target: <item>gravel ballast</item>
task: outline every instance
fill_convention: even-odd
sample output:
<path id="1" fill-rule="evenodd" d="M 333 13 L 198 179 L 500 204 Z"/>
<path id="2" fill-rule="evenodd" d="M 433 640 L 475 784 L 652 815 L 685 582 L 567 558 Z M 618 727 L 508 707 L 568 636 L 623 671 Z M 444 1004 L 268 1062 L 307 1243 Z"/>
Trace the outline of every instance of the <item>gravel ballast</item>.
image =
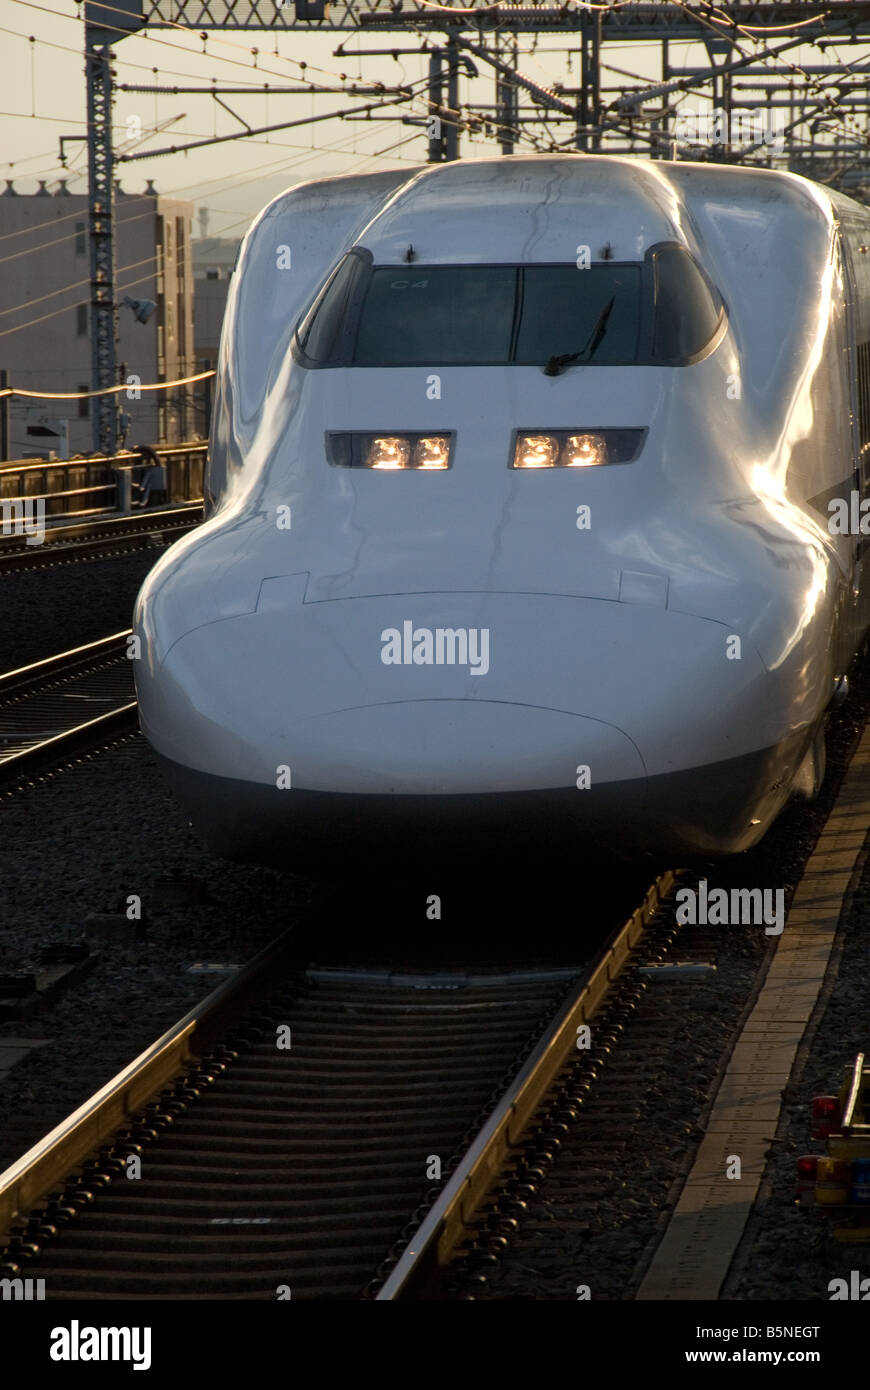
<path id="1" fill-rule="evenodd" d="M 2 802 L 4 872 L 0 886 L 0 971 L 35 969 L 42 946 L 82 943 L 88 915 L 118 908 L 131 895 L 139 896 L 148 921 L 141 943 L 89 941 L 98 956 L 96 968 L 43 1014 L 0 1023 L 0 1038 L 47 1038 L 49 1044 L 32 1051 L 0 1079 L 0 1171 L 93 1093 L 224 978 L 187 973 L 195 962 L 240 965 L 302 915 L 315 890 L 304 878 L 219 860 L 200 845 L 169 791 L 144 740 L 137 734 L 116 748 Z M 202 878 L 209 901 L 182 907 L 150 907 L 155 880 L 180 874 Z"/>
<path id="2" fill-rule="evenodd" d="M 130 627 L 136 595 L 147 574 L 166 548 L 156 541 L 147 547 L 108 559 L 59 564 L 50 568 L 0 575 L 0 671 L 8 671 Z"/>

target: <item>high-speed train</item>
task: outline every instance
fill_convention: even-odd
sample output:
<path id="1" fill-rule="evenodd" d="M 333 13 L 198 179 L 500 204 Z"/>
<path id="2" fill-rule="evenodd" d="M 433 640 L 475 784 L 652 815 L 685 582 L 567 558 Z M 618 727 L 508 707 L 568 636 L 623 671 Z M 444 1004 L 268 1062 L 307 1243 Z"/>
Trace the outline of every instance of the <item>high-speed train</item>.
<path id="1" fill-rule="evenodd" d="M 169 550 L 147 578 L 136 603 L 137 685 L 142 727 L 197 827 L 216 850 L 233 857 L 290 863 L 297 851 L 324 845 L 335 864 L 353 847 L 572 843 L 631 855 L 735 853 L 760 839 L 792 793 L 815 794 L 824 772 L 824 720 L 870 623 L 859 501 L 870 492 L 870 217 L 861 205 L 792 174 L 722 165 L 580 155 L 466 161 L 300 184 L 270 203 L 245 237 L 230 288 L 218 366 L 204 524 Z"/>

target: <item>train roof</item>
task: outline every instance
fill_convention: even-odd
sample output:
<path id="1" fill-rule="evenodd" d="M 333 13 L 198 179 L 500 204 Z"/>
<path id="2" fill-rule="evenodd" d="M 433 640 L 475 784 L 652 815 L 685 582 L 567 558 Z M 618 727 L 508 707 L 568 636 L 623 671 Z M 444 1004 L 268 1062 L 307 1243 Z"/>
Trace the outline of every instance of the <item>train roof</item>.
<path id="1" fill-rule="evenodd" d="M 419 168 L 406 175 L 376 175 L 314 182 L 286 196 L 314 195 L 323 206 L 375 193 L 375 179 L 381 195 L 357 238 L 381 265 L 406 263 L 409 245 L 414 247 L 413 259 L 421 263 L 541 263 L 573 260 L 578 245 L 590 246 L 592 259 L 641 260 L 648 247 L 662 240 L 678 240 L 696 249 L 704 212 L 724 202 L 741 207 L 745 218 L 763 220 L 775 211 L 778 218 L 830 222 L 836 214 L 830 193 L 810 181 L 789 173 L 706 163 L 655 161 L 607 155 L 564 154 L 465 160 Z"/>
<path id="2" fill-rule="evenodd" d="M 578 244 L 590 245 L 595 255 L 605 244 L 610 246 L 609 259 L 638 261 L 649 244 L 680 236 L 681 209 L 669 183 L 658 174 L 654 165 L 594 156 L 566 155 L 549 157 L 476 160 L 430 167 L 402 187 L 367 227 L 360 239 L 379 264 L 403 263 L 409 244 L 414 246 L 416 259 L 424 263 L 573 262 Z"/>
<path id="3" fill-rule="evenodd" d="M 647 246 L 666 239 L 682 239 L 683 210 L 671 184 L 654 164 L 605 156 L 563 155 L 468 161 L 429 167 L 396 192 L 359 238 L 380 265 L 404 262 L 409 244 L 414 246 L 415 258 L 423 263 L 566 262 L 575 259 L 577 245 L 588 245 L 596 259 L 606 245 L 609 260 L 641 260 Z"/>

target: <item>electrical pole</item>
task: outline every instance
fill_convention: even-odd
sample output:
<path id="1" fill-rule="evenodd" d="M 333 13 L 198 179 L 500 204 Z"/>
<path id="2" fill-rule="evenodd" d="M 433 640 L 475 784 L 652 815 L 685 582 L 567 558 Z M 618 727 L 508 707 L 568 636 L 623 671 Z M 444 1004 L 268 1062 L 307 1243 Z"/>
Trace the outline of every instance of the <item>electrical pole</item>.
<path id="1" fill-rule="evenodd" d="M 429 100 L 436 106 L 438 114 L 430 116 L 428 123 L 429 140 L 428 163 L 442 163 L 446 157 L 444 125 L 441 115 L 444 105 L 443 62 L 443 56 L 441 48 L 436 48 L 429 56 L 429 77 L 428 86 Z"/>
<path id="2" fill-rule="evenodd" d="M 728 162 L 730 155 L 730 145 L 731 123 L 730 110 L 731 94 L 729 57 L 733 51 L 730 39 L 718 38 L 704 38 L 711 66 L 714 70 L 717 65 L 717 57 L 721 56 L 723 71 L 712 78 L 712 99 L 714 118 L 714 130 L 717 135 L 710 152 L 711 161 Z M 719 127 L 721 117 L 721 130 Z"/>
<path id="3" fill-rule="evenodd" d="M 519 88 L 502 72 L 496 70 L 495 84 L 496 90 L 496 117 L 498 124 L 498 135 L 501 153 L 505 155 L 512 155 L 515 151 L 518 110 Z M 493 36 L 493 46 L 495 55 L 510 63 L 515 69 L 517 65 L 517 36 L 513 34 L 503 34 L 496 30 Z"/>
<path id="4" fill-rule="evenodd" d="M 447 127 L 445 139 L 445 159 L 450 162 L 459 158 L 459 58 L 458 47 L 452 34 L 448 39 L 447 48 L 447 107 L 456 115 Z"/>
<path id="5" fill-rule="evenodd" d="M 95 42 L 95 31 L 86 24 L 86 58 L 88 134 L 91 303 L 90 334 L 93 390 L 117 385 L 116 356 L 117 316 L 115 308 L 114 195 L 111 119 L 112 99 L 111 51 L 108 43 Z M 115 396 L 100 396 L 92 399 L 93 447 L 99 453 L 114 454 L 117 444 L 117 402 Z"/>
<path id="6" fill-rule="evenodd" d="M 439 163 L 459 159 L 459 94 L 458 83 L 461 58 L 456 40 L 450 36 L 445 49 L 437 48 L 430 53 L 429 61 L 428 92 L 429 101 L 434 104 L 438 114 L 430 117 L 427 123 L 429 134 L 428 163 Z M 449 119 L 444 119 L 441 114 L 446 108 L 449 112 Z M 447 68 L 446 81 L 446 104 L 445 99 L 445 59 Z"/>
<path id="7" fill-rule="evenodd" d="M 90 275 L 91 279 L 90 326 L 92 373 L 91 389 L 96 390 L 116 386 L 117 316 L 115 296 L 114 203 L 114 168 L 112 134 L 113 77 L 111 44 L 143 26 L 142 0 L 114 0 L 111 6 L 90 2 L 85 5 L 85 64 L 86 68 Z M 93 446 L 98 453 L 114 454 L 118 436 L 118 400 L 113 394 L 93 398 Z"/>
<path id="8" fill-rule="evenodd" d="M 601 18 L 599 12 L 593 13 L 584 11 L 580 16 L 581 40 L 581 84 L 577 115 L 577 128 L 576 147 L 581 150 L 600 150 L 600 135 L 597 129 L 590 133 L 589 126 L 597 127 L 599 121 L 600 101 L 600 64 Z"/>

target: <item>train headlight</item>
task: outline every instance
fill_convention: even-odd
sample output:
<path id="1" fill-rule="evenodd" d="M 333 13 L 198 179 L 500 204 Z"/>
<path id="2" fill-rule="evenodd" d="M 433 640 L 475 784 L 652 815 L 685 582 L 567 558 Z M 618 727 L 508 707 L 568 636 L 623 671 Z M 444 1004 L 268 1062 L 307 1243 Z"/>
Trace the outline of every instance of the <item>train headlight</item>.
<path id="1" fill-rule="evenodd" d="M 518 431 L 515 438 L 511 467 L 526 469 L 558 467 L 587 467 L 632 462 L 639 454 L 646 432 L 646 428 L 608 429 L 596 430 Z"/>
<path id="2" fill-rule="evenodd" d="M 384 470 L 442 470 L 450 467 L 454 433 L 447 431 L 436 435 L 413 432 L 394 434 L 367 432 L 327 433 L 326 439 L 328 460 L 335 466 Z"/>
<path id="3" fill-rule="evenodd" d="M 373 437 L 369 444 L 363 467 L 387 469 L 399 469 L 408 467 L 411 453 L 410 444 L 406 437 L 395 436 Z"/>
<path id="4" fill-rule="evenodd" d="M 607 462 L 607 445 L 602 436 L 593 434 L 570 435 L 562 449 L 560 462 L 563 466 L 580 467 L 601 465 Z"/>
<path id="5" fill-rule="evenodd" d="M 559 441 L 557 436 L 542 434 L 524 434 L 517 437 L 513 466 L 517 468 L 536 468 L 551 467 L 557 465 L 559 454 Z"/>
<path id="6" fill-rule="evenodd" d="M 431 469 L 442 469 L 447 468 L 449 463 L 450 441 L 447 436 L 425 436 L 417 440 L 414 447 L 413 466 L 418 468 Z"/>

